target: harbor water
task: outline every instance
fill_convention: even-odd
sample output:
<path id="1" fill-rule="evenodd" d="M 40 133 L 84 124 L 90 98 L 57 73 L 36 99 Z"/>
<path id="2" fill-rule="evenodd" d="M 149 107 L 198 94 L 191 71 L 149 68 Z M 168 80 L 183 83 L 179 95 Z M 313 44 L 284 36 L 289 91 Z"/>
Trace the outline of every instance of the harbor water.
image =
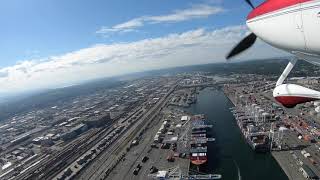
<path id="1" fill-rule="evenodd" d="M 206 88 L 200 92 L 197 98 L 197 103 L 193 104 L 188 108 L 184 109 L 194 114 L 205 114 L 210 123 L 213 124 L 212 132 L 214 137 L 216 138 L 216 141 L 208 145 L 208 162 L 206 166 L 200 169 L 200 172 L 221 174 L 223 178 L 221 179 L 232 180 L 287 180 L 288 178 L 276 161 L 270 153 L 264 154 L 255 153 L 244 140 L 233 116 L 229 108 L 233 107 L 233 105 L 225 95 L 222 90 L 219 90 L 210 88 Z"/>

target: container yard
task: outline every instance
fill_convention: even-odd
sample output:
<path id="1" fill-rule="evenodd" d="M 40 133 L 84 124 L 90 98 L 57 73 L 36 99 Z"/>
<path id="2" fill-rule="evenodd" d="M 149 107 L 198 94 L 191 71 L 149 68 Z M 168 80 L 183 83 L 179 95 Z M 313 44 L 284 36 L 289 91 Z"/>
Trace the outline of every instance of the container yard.
<path id="1" fill-rule="evenodd" d="M 205 179 L 221 179 L 222 176 L 218 174 L 206 174 L 199 172 L 192 172 L 192 176 L 190 173 L 190 163 L 200 166 L 208 161 L 206 154 L 211 153 L 207 148 L 207 143 L 214 143 L 214 138 L 208 138 L 207 133 L 212 126 L 207 123 L 204 115 L 197 115 L 185 114 L 185 112 L 175 107 L 163 109 L 162 118 L 153 123 L 149 130 L 139 138 L 139 143 L 130 147 L 130 150 L 126 154 L 125 160 L 122 161 L 110 174 L 107 178 L 114 179 L 125 179 L 130 177 L 132 179 L 140 179 L 144 178 L 153 179 L 188 179 L 192 178 Z"/>
<path id="2" fill-rule="evenodd" d="M 94 94 L 91 98 L 78 98 L 70 100 L 69 106 L 64 105 L 65 110 L 56 105 L 50 107 L 47 111 L 60 111 L 66 115 L 52 122 L 50 128 L 42 124 L 33 130 L 26 130 L 13 137 L 9 136 L 2 151 L 2 171 L 0 175 L 0 179 L 45 179 L 64 180 L 77 179 L 81 180 L 94 179 L 220 179 L 232 177 L 250 177 L 251 170 L 246 172 L 246 161 L 254 164 L 249 168 L 258 168 L 259 163 L 265 168 L 269 167 L 272 158 L 272 168 L 280 171 L 281 175 L 275 177 L 285 177 L 285 173 L 289 179 L 315 179 L 320 176 L 320 145 L 319 141 L 320 133 L 318 114 L 320 103 L 316 101 L 300 105 L 293 109 L 288 109 L 275 102 L 272 96 L 272 81 L 257 80 L 251 79 L 246 83 L 233 79 L 226 81 L 214 82 L 213 77 L 196 74 L 188 76 L 185 75 L 161 78 L 152 78 L 141 81 L 133 81 L 113 90 L 103 92 L 117 94 L 110 105 L 106 105 L 111 101 L 101 93 Z M 9 133 L 13 126 L 7 122 L 0 126 L 0 132 Z M 32 120 L 32 113 L 27 113 L 26 116 L 16 117 L 15 121 L 23 122 Z M 258 154 L 267 158 L 255 159 L 260 157 L 251 154 Z M 235 152 L 233 147 L 240 147 L 239 151 Z M 219 129 L 231 128 L 224 132 Z M 234 173 L 229 177 L 228 172 Z"/>
<path id="3" fill-rule="evenodd" d="M 233 114 L 243 137 L 249 146 L 256 152 L 271 153 L 280 165 L 287 175 L 289 179 L 317 179 L 320 175 L 320 157 L 318 153 L 320 152 L 319 145 L 319 124 L 307 113 L 300 110 L 303 109 L 306 111 L 305 104 L 292 109 L 286 108 L 276 103 L 272 96 L 272 91 L 267 88 L 262 88 L 258 91 L 255 89 L 259 89 L 256 84 L 267 87 L 259 82 L 253 82 L 250 84 L 228 84 L 223 87 L 225 93 L 234 105 L 230 110 Z M 313 108 L 317 109 L 319 102 L 314 102 L 309 104 L 309 109 Z"/>
<path id="4" fill-rule="evenodd" d="M 211 125 L 204 124 L 205 120 L 203 115 L 195 116 L 186 113 L 179 107 L 185 107 L 182 105 L 177 105 L 172 103 L 175 99 L 180 98 L 181 103 L 191 104 L 189 97 L 196 98 L 197 87 L 189 87 L 185 89 L 180 89 L 174 92 L 168 102 L 168 106 L 164 107 L 150 124 L 145 128 L 146 132 L 140 133 L 139 137 L 132 141 L 130 146 L 126 148 L 125 156 L 108 175 L 107 178 L 114 179 L 141 179 L 186 179 L 196 177 L 203 179 L 221 179 L 221 175 L 215 174 L 205 174 L 200 172 L 196 172 L 191 175 L 189 172 L 190 163 L 200 161 L 206 162 L 206 160 L 204 161 L 202 155 L 208 153 L 206 148 L 196 147 L 202 143 L 204 145 L 211 140 L 206 137 L 206 128 L 210 128 Z M 192 132 L 200 129 L 203 132 L 200 137 L 192 136 Z M 191 149 L 200 151 L 191 153 Z M 192 155 L 196 155 L 193 160 Z"/>

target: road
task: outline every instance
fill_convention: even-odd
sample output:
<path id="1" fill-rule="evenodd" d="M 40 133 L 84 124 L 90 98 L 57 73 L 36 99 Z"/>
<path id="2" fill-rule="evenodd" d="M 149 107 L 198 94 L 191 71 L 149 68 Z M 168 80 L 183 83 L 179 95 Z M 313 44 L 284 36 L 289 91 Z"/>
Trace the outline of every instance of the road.
<path id="1" fill-rule="evenodd" d="M 177 86 L 171 88 L 167 94 L 163 97 L 137 122 L 122 136 L 107 150 L 100 156 L 87 168 L 82 171 L 76 179 L 88 180 L 89 179 L 99 179 L 104 178 L 107 171 L 112 167 L 116 165 L 115 161 L 124 151 L 124 150 L 137 135 L 140 131 L 144 129 L 159 113 L 163 108 L 167 102 L 168 98 Z"/>
<path id="2" fill-rule="evenodd" d="M 168 162 L 166 159 L 169 153 L 173 153 L 170 149 L 166 149 L 152 148 L 150 146 L 153 142 L 153 138 L 165 119 L 169 119 L 166 113 L 164 112 L 162 117 L 158 116 L 156 120 L 150 125 L 148 130 L 144 133 L 141 140 L 138 145 L 130 149 L 130 150 L 126 155 L 125 160 L 119 163 L 118 165 L 110 174 L 106 179 L 111 179 L 109 180 L 118 179 L 129 179 L 134 180 L 147 179 L 150 172 L 150 168 L 153 166 L 157 167 L 160 170 L 166 170 L 166 169 L 179 166 L 182 171 L 183 175 L 188 175 L 189 163 L 190 165 L 189 159 L 176 158 L 175 162 Z M 133 175 L 134 170 L 139 163 L 142 167 L 137 175 Z M 180 123 L 180 115 L 177 115 L 175 119 L 170 119 L 176 124 Z M 142 162 L 142 158 L 146 155 L 149 159 L 144 163 Z M 180 130 L 176 128 L 175 135 L 182 134 Z"/>

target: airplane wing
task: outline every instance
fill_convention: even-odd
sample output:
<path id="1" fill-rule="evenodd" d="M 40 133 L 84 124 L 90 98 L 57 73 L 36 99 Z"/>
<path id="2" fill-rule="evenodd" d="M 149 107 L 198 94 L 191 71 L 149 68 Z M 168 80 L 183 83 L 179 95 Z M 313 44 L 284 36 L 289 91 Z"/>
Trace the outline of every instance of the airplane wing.
<path id="1" fill-rule="evenodd" d="M 307 53 L 303 52 L 302 52 L 295 51 L 291 53 L 293 54 L 299 58 L 308 62 L 315 65 L 320 66 L 320 55 Z"/>

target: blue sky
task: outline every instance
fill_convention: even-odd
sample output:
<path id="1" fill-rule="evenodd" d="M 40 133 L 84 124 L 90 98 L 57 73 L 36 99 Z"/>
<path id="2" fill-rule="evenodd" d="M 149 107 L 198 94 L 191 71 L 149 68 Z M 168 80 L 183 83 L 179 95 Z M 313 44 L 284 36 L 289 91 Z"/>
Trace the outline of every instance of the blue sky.
<path id="1" fill-rule="evenodd" d="M 158 15 L 167 14 L 178 9 L 186 9 L 198 4 L 208 4 L 210 1 L 160 0 L 155 1 L 151 0 L 144 0 L 140 1 L 132 0 L 92 0 L 88 1 L 80 0 L 29 0 L 25 1 L 17 0 L 8 0 L 6 1 L 1 1 L 0 12 L 1 31 L 0 36 L 1 41 L 0 45 L 0 49 L 2 49 L 0 67 L 14 64 L 18 61 L 39 56 L 42 57 L 64 53 L 86 47 L 98 43 L 106 43 L 118 41 L 132 41 L 145 38 L 161 36 L 169 33 L 180 32 L 199 27 L 221 27 L 232 24 L 237 25 L 243 23 L 246 15 L 249 9 L 243 1 L 212 1 L 212 4 L 228 8 L 228 11 L 215 16 L 211 16 L 207 18 L 200 18 L 195 21 L 186 21 L 178 23 L 173 23 L 150 25 L 139 29 L 139 32 L 119 35 L 113 35 L 107 38 L 102 38 L 101 35 L 94 33 L 103 26 L 112 26 L 129 20 L 133 18 L 148 15 Z"/>
<path id="2" fill-rule="evenodd" d="M 61 86 L 103 76 L 109 76 L 138 71 L 183 65 L 213 62 L 218 62 L 224 60 L 219 45 L 219 40 L 224 48 L 228 50 L 247 33 L 245 25 L 245 19 L 251 8 L 241 0 L 138 0 L 51 0 L 2 0 L 0 4 L 0 21 L 1 25 L 0 36 L 0 85 L 9 87 L 2 92 L 25 90 L 26 85 L 41 89 L 42 88 Z M 208 47 L 208 51 L 190 58 L 185 62 L 181 60 L 191 51 L 200 48 L 199 43 L 203 47 Z M 268 47 L 258 45 L 262 52 L 266 48 L 275 55 L 280 53 Z M 82 76 L 73 74 L 77 72 L 83 72 Z M 49 84 L 48 79 L 57 79 Z M 250 53 L 242 58 L 250 58 Z M 211 38 L 214 42 L 205 42 Z M 157 55 L 153 52 L 163 52 Z M 216 54 L 221 53 L 215 56 L 209 54 Z M 264 53 L 261 57 L 265 57 Z"/>

